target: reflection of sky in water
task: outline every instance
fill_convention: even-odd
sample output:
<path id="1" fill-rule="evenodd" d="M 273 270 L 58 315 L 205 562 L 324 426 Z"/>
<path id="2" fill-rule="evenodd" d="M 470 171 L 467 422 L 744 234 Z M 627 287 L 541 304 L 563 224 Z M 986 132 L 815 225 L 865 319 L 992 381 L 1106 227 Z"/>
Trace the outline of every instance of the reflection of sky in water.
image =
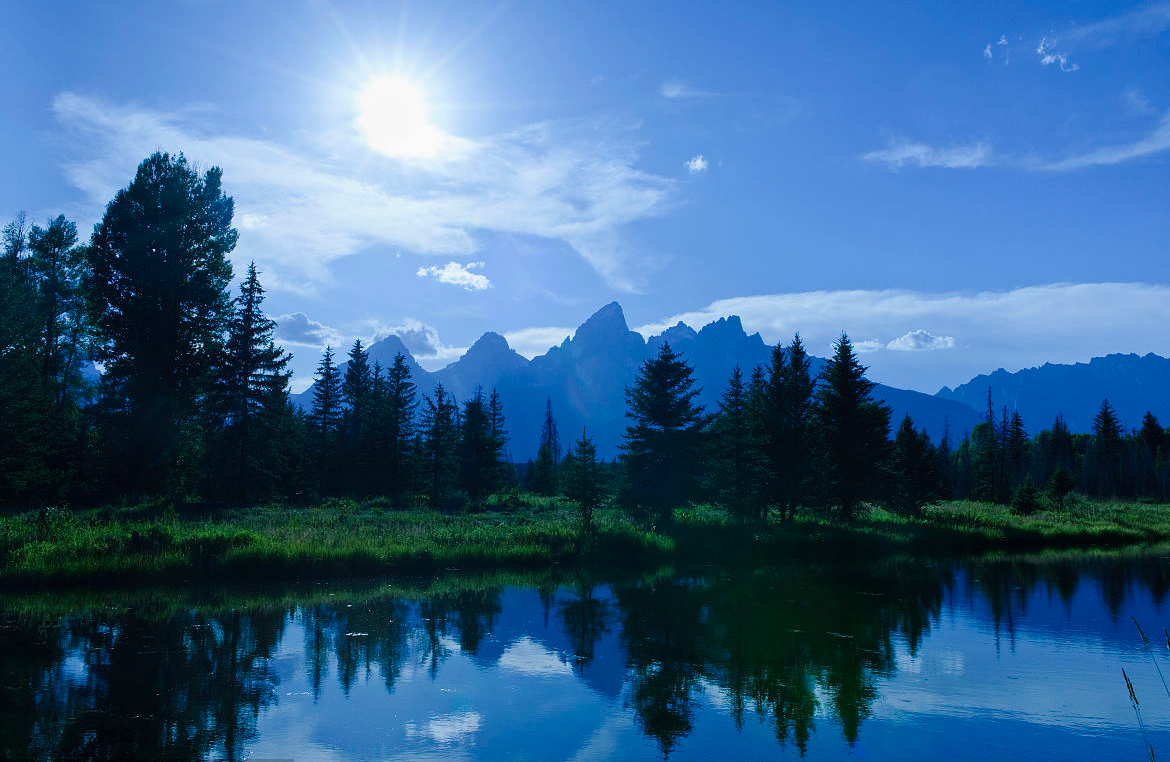
<path id="1" fill-rule="evenodd" d="M 346 607 L 333 629 L 323 628 L 302 610 L 289 618 L 265 667 L 276 677 L 276 702 L 259 711 L 256 740 L 246 746 L 247 757 L 306 760 L 661 760 L 660 745 L 644 733 L 645 718 L 636 714 L 628 633 L 623 633 L 621 608 L 607 587 L 594 591 L 611 612 L 587 660 L 576 653 L 560 608 L 573 597 L 562 589 L 551 603 L 533 589 L 505 588 L 497 606 L 459 616 L 480 617 L 481 637 L 468 642 L 457 618 L 440 627 L 414 602 L 397 611 L 406 634 L 393 675 L 360 648 L 377 636 L 378 612 Z M 994 606 L 983 581 L 961 570 L 942 594 L 941 604 L 916 648 L 898 631 L 888 635 L 893 664 L 868 672 L 861 684 L 873 693 L 855 745 L 848 745 L 836 707 L 831 668 L 848 669 L 853 662 L 815 664 L 813 673 L 814 727 L 806 759 L 987 759 L 989 755 L 1059 759 L 1143 758 L 1144 750 L 1121 675 L 1123 665 L 1135 683 L 1155 748 L 1170 753 L 1170 703 L 1130 621 L 1132 615 L 1160 636 L 1165 610 L 1144 586 L 1127 582 L 1123 598 L 1106 592 L 1108 582 L 1085 576 L 1062 595 L 1047 584 L 1003 590 Z M 689 687 L 691 724 L 669 755 L 672 760 L 765 759 L 800 754 L 792 740 L 778 744 L 770 711 L 749 701 L 738 725 L 725 654 L 708 654 L 695 667 Z M 68 684 L 86 685 L 95 654 L 67 650 L 55 673 Z M 835 649 L 874 648 L 875 640 L 841 632 L 804 632 L 796 639 L 821 637 Z M 315 692 L 309 654 L 315 626 L 328 636 Z M 343 679 L 338 651 L 355 644 L 352 678 Z M 719 627 L 719 613 L 708 603 L 692 612 L 709 627 Z M 774 604 L 782 609 L 802 604 L 786 596 Z M 1170 673 L 1170 662 L 1161 651 L 1163 669 Z M 804 628 L 821 619 L 797 619 Z M 793 638 L 791 628 L 773 636 Z"/>
<path id="2" fill-rule="evenodd" d="M 1041 585 L 996 626 L 985 601 L 963 574 L 944 598 L 941 613 L 913 655 L 902 637 L 894 635 L 896 662 L 892 675 L 876 677 L 877 696 L 855 746 L 849 747 L 832 715 L 832 695 L 818 688 L 817 726 L 805 758 L 982 759 L 990 753 L 1067 759 L 1138 758 L 1144 752 L 1119 671 L 1123 664 L 1149 705 L 1145 714 L 1156 747 L 1170 748 L 1170 708 L 1152 667 L 1128 629 L 1131 611 L 1162 622 L 1148 592 L 1133 589 L 1117 619 L 1102 609 L 1099 585 L 1084 580 L 1069 605 Z M 557 622 L 546 623 L 541 601 L 534 591 L 512 589 L 504 592 L 501 608 L 476 659 L 448 635 L 442 639 L 447 654 L 432 681 L 426 660 L 418 651 L 403 666 L 392 693 L 388 694 L 376 664 L 364 668 L 348 697 L 339 689 L 334 658 L 321 697 L 314 703 L 304 669 L 282 678 L 280 704 L 262 713 L 258 741 L 249 750 L 254 757 L 291 756 L 297 759 L 518 759 L 551 760 L 661 759 L 661 751 L 638 727 L 627 697 L 604 689 L 625 671 L 617 624 L 601 637 L 593 662 L 578 671 Z M 671 759 L 765 758 L 798 753 L 794 745 L 779 746 L 765 714 L 748 712 L 741 728 L 735 726 L 730 696 L 717 680 L 703 679 L 694 687 L 694 728 L 672 752 Z M 303 633 L 296 625 L 285 631 L 278 663 L 302 656 Z"/>

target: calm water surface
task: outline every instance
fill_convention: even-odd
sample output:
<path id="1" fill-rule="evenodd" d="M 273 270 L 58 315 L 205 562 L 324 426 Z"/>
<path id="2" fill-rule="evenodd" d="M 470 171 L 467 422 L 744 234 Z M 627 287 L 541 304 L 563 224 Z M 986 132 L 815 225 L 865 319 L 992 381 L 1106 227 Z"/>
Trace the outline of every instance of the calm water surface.
<path id="1" fill-rule="evenodd" d="M 1133 678 L 1150 741 L 1158 752 L 1170 755 L 1170 702 L 1130 617 L 1164 644 L 1154 652 L 1163 672 L 1170 673 L 1162 627 L 1169 623 L 1170 562 L 1158 556 L 1121 555 L 952 564 L 899 562 L 743 571 L 656 572 L 640 576 L 465 576 L 320 584 L 275 590 L 231 588 L 10 596 L 0 600 L 0 749 L 4 759 L 104 759 L 483 760 L 838 759 L 1147 759 L 1121 668 Z"/>

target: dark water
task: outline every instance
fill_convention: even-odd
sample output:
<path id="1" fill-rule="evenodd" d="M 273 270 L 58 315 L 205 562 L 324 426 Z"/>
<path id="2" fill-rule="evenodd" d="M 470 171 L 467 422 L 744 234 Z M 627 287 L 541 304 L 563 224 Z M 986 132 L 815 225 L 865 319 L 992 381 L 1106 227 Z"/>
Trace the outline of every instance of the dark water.
<path id="1" fill-rule="evenodd" d="M 1133 678 L 1151 743 L 1170 755 L 1170 702 L 1130 617 L 1162 641 L 1157 663 L 1170 675 L 1162 627 L 1169 622 L 1170 561 L 1132 554 L 946 564 L 906 561 L 737 572 L 706 569 L 684 575 L 665 569 L 641 576 L 539 575 L 391 579 L 267 590 L 234 588 L 9 596 L 0 601 L 0 749 L 3 758 L 70 759 L 518 760 L 843 758 L 882 759 L 1147 759 L 1121 668 Z"/>

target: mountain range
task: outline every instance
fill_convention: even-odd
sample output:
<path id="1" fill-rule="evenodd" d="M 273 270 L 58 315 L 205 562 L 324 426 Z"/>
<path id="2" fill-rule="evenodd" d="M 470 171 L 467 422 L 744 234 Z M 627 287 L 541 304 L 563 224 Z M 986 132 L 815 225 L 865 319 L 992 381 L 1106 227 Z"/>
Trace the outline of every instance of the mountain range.
<path id="1" fill-rule="evenodd" d="M 507 421 L 512 459 L 523 461 L 536 455 L 546 399 L 551 400 L 562 443 L 566 447 L 584 430 L 596 440 L 600 457 L 615 458 L 626 425 L 624 389 L 634 381 L 638 369 L 666 340 L 694 366 L 696 381 L 702 390 L 697 400 L 711 411 L 737 363 L 748 375 L 755 366 L 768 363 L 772 349 L 757 333 L 747 335 L 738 317 L 723 318 L 696 330 L 681 323 L 648 340 L 629 328 L 621 308 L 615 301 L 598 310 L 561 344 L 530 360 L 516 353 L 499 333 L 485 332 L 458 361 L 431 373 L 420 367 L 398 337 L 391 335 L 369 346 L 370 362 L 389 366 L 397 353 L 405 355 L 420 395 L 430 394 L 439 382 L 460 401 L 471 396 L 478 385 L 499 390 Z M 874 394 L 893 407 L 895 423 L 907 412 L 937 440 L 948 422 L 955 436 L 969 429 L 981 419 L 974 408 L 963 402 L 878 384 Z M 303 410 L 312 407 L 313 387 L 292 398 Z M 812 371 L 818 374 L 825 361 L 814 357 Z"/>
<path id="2" fill-rule="evenodd" d="M 1164 426 L 1170 423 L 1170 359 L 1150 353 L 1143 356 L 1135 354 L 1115 354 L 1094 358 L 1086 363 L 1045 365 L 1013 372 L 999 369 L 990 374 L 981 375 L 954 389 L 943 387 L 936 397 L 964 403 L 978 410 L 986 411 L 989 387 L 994 409 L 1019 410 L 1030 433 L 1051 427 L 1059 413 L 1073 432 L 1090 432 L 1103 400 L 1108 399 L 1126 431 L 1139 427 L 1145 411 L 1153 412 Z"/>
<path id="3" fill-rule="evenodd" d="M 734 367 L 738 364 L 747 376 L 756 365 L 767 365 L 773 348 L 756 333 L 748 335 L 737 316 L 721 318 L 696 330 L 681 322 L 648 340 L 628 327 L 621 307 L 614 301 L 596 312 L 559 345 L 530 360 L 515 352 L 502 335 L 490 331 L 479 338 L 458 361 L 432 373 L 419 366 L 398 336 L 390 335 L 368 347 L 371 366 L 376 360 L 386 368 L 400 352 L 410 366 L 420 399 L 440 383 L 459 400 L 470 398 L 477 386 L 499 391 L 507 420 L 512 460 L 523 461 L 536 456 L 546 398 L 551 401 L 563 446 L 567 448 L 584 430 L 596 440 L 600 457 L 615 458 L 626 426 L 624 389 L 632 383 L 641 364 L 667 342 L 694 367 L 694 376 L 702 390 L 697 401 L 713 411 Z M 1032 433 L 1048 427 L 1061 411 L 1073 432 L 1091 430 L 1092 419 L 1107 396 L 1129 428 L 1135 426 L 1148 408 L 1165 421 L 1170 419 L 1170 360 L 1152 355 L 1111 355 L 1086 364 L 1045 366 L 1012 373 L 1002 370 L 979 376 L 956 389 L 944 388 L 934 395 L 877 384 L 873 395 L 892 407 L 891 426 L 895 428 L 906 413 L 937 442 L 948 427 L 952 446 L 985 417 L 988 386 L 998 415 L 1001 406 L 1020 411 Z M 312 407 L 313 386 L 292 398 L 303 410 Z M 812 371 L 819 374 L 826 360 L 813 357 Z"/>

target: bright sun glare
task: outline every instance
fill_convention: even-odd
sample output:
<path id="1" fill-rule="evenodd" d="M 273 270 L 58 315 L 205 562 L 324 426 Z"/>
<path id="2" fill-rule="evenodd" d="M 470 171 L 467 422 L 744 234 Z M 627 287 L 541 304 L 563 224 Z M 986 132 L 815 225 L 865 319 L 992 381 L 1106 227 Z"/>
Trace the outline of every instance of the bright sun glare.
<path id="1" fill-rule="evenodd" d="M 430 121 L 428 108 L 422 91 L 416 84 L 397 76 L 381 76 L 370 81 L 359 94 L 357 102 L 358 109 L 357 126 L 363 133 L 369 146 L 380 153 L 397 158 L 426 158 L 434 155 L 441 149 L 443 134 Z"/>

